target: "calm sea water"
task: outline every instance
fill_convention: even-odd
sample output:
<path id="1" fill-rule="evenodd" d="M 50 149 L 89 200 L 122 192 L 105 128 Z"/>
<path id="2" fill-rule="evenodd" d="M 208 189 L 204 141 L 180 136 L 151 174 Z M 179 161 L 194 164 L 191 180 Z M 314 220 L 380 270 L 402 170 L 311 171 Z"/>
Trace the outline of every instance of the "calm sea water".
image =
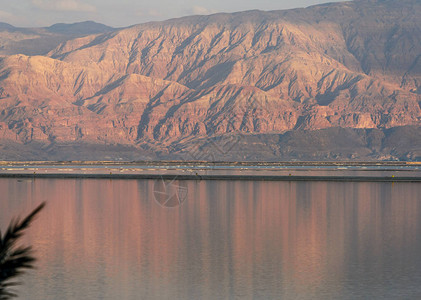
<path id="1" fill-rule="evenodd" d="M 34 245 L 38 259 L 37 270 L 31 271 L 22 278 L 24 284 L 17 289 L 21 299 L 316 299 L 421 299 L 421 183 L 307 182 L 200 181 L 164 182 L 150 180 L 40 179 L 30 180 L 4 179 L 0 181 L 0 225 L 4 230 L 12 216 L 25 214 L 42 201 L 47 201 L 47 206 L 25 236 L 24 243 Z"/>

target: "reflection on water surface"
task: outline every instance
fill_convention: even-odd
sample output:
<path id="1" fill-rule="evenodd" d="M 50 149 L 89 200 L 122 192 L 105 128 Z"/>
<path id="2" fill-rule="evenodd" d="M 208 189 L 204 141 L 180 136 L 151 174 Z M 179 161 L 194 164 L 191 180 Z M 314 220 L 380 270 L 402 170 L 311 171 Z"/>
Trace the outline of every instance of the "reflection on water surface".
<path id="1" fill-rule="evenodd" d="M 26 213 L 43 200 L 49 203 L 26 236 L 26 242 L 34 245 L 38 258 L 38 269 L 24 276 L 25 283 L 19 290 L 22 299 L 218 299 L 226 298 L 339 299 L 373 298 L 377 299 L 416 298 L 421 295 L 421 183 L 271 182 L 233 181 L 188 181 L 181 183 L 185 199 L 180 205 L 168 208 L 155 201 L 158 183 L 152 180 L 37 179 L 33 180 L 0 179 L 0 227 L 5 228 L 11 216 Z"/>

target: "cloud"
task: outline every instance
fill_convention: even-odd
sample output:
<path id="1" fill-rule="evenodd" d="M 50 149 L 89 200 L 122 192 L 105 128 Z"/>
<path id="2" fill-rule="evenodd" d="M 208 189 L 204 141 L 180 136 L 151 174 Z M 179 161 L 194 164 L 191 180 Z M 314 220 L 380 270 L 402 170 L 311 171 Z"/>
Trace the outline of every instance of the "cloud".
<path id="1" fill-rule="evenodd" d="M 162 13 L 161 12 L 157 10 L 152 9 L 148 11 L 148 15 L 154 17 L 161 17 L 162 15 Z"/>
<path id="2" fill-rule="evenodd" d="M 96 11 L 96 7 L 92 5 L 85 3 L 82 2 L 78 0 L 32 0 L 32 3 L 37 7 L 43 10 L 55 11 L 82 12 L 92 12 Z"/>
<path id="3" fill-rule="evenodd" d="M 9 12 L 4 10 L 0 10 L 0 22 L 4 22 L 9 23 L 15 25 L 15 23 L 20 21 L 20 18 L 13 14 Z"/>
<path id="4" fill-rule="evenodd" d="M 216 13 L 219 11 L 212 9 L 208 9 L 204 7 L 198 6 L 194 6 L 192 9 L 192 13 L 196 15 L 207 15 Z"/>
<path id="5" fill-rule="evenodd" d="M 14 15 L 6 11 L 4 11 L 0 10 L 0 18 L 5 19 L 11 19 L 15 16 Z"/>
<path id="6" fill-rule="evenodd" d="M 163 15 L 160 11 L 152 9 L 151 9 L 147 11 L 141 10 L 139 10 L 134 13 L 135 16 L 144 17 L 162 17 Z"/>

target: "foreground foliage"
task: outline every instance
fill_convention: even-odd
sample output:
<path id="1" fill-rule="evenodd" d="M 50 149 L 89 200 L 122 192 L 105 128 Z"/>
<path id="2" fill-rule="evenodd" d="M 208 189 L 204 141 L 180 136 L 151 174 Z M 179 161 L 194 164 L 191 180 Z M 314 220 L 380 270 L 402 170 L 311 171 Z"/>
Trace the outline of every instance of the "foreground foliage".
<path id="1" fill-rule="evenodd" d="M 22 221 L 18 218 L 12 220 L 3 236 L 0 230 L 0 300 L 5 300 L 18 296 L 10 288 L 19 284 L 19 283 L 13 280 L 20 275 L 23 274 L 25 269 L 32 269 L 35 260 L 31 246 L 24 247 L 16 245 L 19 239 L 23 235 L 25 230 L 28 228 L 35 217 L 44 207 L 46 203 L 42 203 L 36 208 L 25 218 Z"/>

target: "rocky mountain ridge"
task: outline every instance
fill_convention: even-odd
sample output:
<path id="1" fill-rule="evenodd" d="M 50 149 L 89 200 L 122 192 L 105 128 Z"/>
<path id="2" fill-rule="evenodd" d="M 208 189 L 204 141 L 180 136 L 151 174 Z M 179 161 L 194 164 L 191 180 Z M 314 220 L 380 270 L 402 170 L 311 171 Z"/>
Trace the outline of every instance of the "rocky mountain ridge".
<path id="1" fill-rule="evenodd" d="M 196 141 L 234 136 L 277 135 L 295 131 L 310 131 L 334 128 L 373 129 L 380 130 L 403 126 L 421 126 L 421 4 L 415 0 L 361 0 L 322 5 L 301 9 L 268 12 L 256 11 L 206 16 L 196 16 L 132 26 L 125 29 L 67 40 L 43 56 L 5 55 L 0 59 L 0 140 L 13 143 L 53 145 L 63 143 L 81 143 L 107 145 L 121 145 L 163 154 L 175 155 Z M 272 146 L 269 138 L 268 150 Z"/>

